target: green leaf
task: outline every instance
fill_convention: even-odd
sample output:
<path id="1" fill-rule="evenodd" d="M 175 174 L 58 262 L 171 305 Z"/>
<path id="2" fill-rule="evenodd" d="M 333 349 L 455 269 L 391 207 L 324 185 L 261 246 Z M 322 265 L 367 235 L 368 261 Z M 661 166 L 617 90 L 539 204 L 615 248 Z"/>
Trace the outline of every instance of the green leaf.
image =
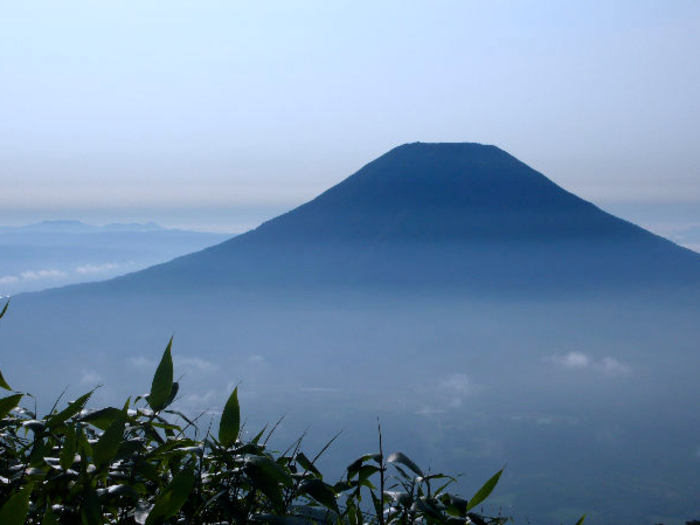
<path id="1" fill-rule="evenodd" d="M 42 520 L 41 525 L 59 525 L 56 515 L 53 513 L 50 502 L 47 507 Z"/>
<path id="2" fill-rule="evenodd" d="M 24 394 L 16 394 L 11 396 L 0 399 L 0 419 L 1 419 L 8 415 L 10 411 L 16 407 L 19 403 Z"/>
<path id="3" fill-rule="evenodd" d="M 219 440 L 222 445 L 227 448 L 233 445 L 238 437 L 240 429 L 240 408 L 238 400 L 237 387 L 236 387 L 227 402 L 223 411 L 220 422 L 219 431 Z"/>
<path id="4" fill-rule="evenodd" d="M 504 470 L 505 469 L 501 469 L 485 483 L 469 501 L 466 510 L 468 511 L 472 509 L 485 500 L 491 493 L 494 489 L 498 482 Z"/>
<path id="5" fill-rule="evenodd" d="M 422 470 L 409 458 L 401 452 L 398 452 L 391 454 L 387 460 L 390 463 L 399 463 L 407 467 L 417 475 L 423 477 L 424 475 Z"/>
<path id="6" fill-rule="evenodd" d="M 75 433 L 72 428 L 67 428 L 60 455 L 60 465 L 64 471 L 70 469 L 74 462 L 77 448 L 77 439 Z"/>
<path id="7" fill-rule="evenodd" d="M 171 352 L 172 342 L 172 336 L 165 350 L 159 365 L 154 375 L 148 402 L 151 407 L 155 412 L 167 407 L 167 401 L 169 400 L 173 386 L 173 364 Z"/>
<path id="8" fill-rule="evenodd" d="M 100 409 L 80 417 L 81 421 L 88 423 L 102 430 L 106 430 L 113 421 L 118 417 L 120 417 L 123 412 L 122 410 L 112 407 L 105 407 L 107 408 Z"/>
<path id="9" fill-rule="evenodd" d="M 327 508 L 339 513 L 335 492 L 333 488 L 319 479 L 310 478 L 312 479 L 305 479 L 300 485 L 300 490 L 307 494 Z"/>
<path id="10" fill-rule="evenodd" d="M 317 476 L 319 478 L 323 477 L 321 473 L 313 464 L 302 452 L 297 454 L 296 459 L 299 464 L 305 471 L 310 472 Z"/>
<path id="11" fill-rule="evenodd" d="M 8 300 L 0 313 L 0 320 L 4 316 L 8 309 L 10 301 Z"/>
<path id="12" fill-rule="evenodd" d="M 2 388 L 6 390 L 12 391 L 12 389 L 6 381 L 3 376 L 1 370 L 0 373 L 0 388 Z"/>
<path id="13" fill-rule="evenodd" d="M 586 514 L 585 514 L 577 521 L 576 525 L 583 525 L 584 522 L 586 517 Z"/>
<path id="14" fill-rule="evenodd" d="M 172 481 L 166 489 L 160 494 L 144 525 L 161 525 L 167 520 L 176 515 L 187 500 L 194 483 L 194 462 L 175 475 Z"/>
<path id="15" fill-rule="evenodd" d="M 28 485 L 11 497 L 0 510 L 0 523 L 3 525 L 24 525 L 25 521 L 27 517 L 32 489 L 32 485 Z"/>
<path id="16" fill-rule="evenodd" d="M 250 468 L 252 466 L 253 470 L 257 470 L 262 473 L 263 476 L 277 483 L 280 483 L 286 487 L 291 488 L 293 484 L 291 477 L 287 471 L 274 461 L 266 456 L 251 456 L 246 459 L 246 467 Z"/>
<path id="17" fill-rule="evenodd" d="M 50 429 L 64 422 L 81 411 L 95 390 L 93 390 L 80 397 L 68 405 L 64 410 L 49 417 L 45 425 Z"/>
<path id="18" fill-rule="evenodd" d="M 98 468 L 103 466 L 109 464 L 116 455 L 123 440 L 123 436 L 126 419 L 126 414 L 122 413 L 122 415 L 114 420 L 93 447 L 93 461 Z"/>
<path id="19" fill-rule="evenodd" d="M 281 512 L 284 502 L 281 484 L 287 487 L 291 487 L 293 482 L 290 475 L 278 464 L 266 456 L 253 456 L 246 459 L 245 471 L 249 477 L 254 488 L 260 491 L 268 497 L 277 512 Z"/>
<path id="20" fill-rule="evenodd" d="M 94 489 L 90 488 L 87 493 L 83 496 L 81 507 L 82 520 L 84 525 L 101 525 L 102 521 L 102 514 L 100 506 L 100 502 L 97 494 Z"/>

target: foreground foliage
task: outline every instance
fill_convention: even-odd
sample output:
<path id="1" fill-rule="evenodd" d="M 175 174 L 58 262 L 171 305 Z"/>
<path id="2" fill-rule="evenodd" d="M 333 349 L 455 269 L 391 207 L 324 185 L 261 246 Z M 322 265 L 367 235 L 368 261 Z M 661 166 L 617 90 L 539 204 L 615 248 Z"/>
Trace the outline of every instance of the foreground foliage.
<path id="1" fill-rule="evenodd" d="M 502 471 L 497 472 L 468 501 L 446 491 L 456 480 L 448 475 L 426 473 L 402 452 L 385 456 L 379 437 L 379 452 L 362 456 L 349 464 L 341 481 L 329 483 L 315 465 L 318 456 L 309 459 L 301 450 L 301 438 L 284 452 L 271 451 L 267 445 L 271 432 L 262 431 L 250 440 L 243 441 L 237 388 L 233 391 L 221 414 L 217 435 L 208 432 L 200 439 L 196 422 L 171 407 L 180 387 L 174 380 L 170 341 L 155 373 L 149 395 L 128 399 L 122 407 L 86 408 L 94 389 L 59 410 L 56 406 L 43 418 L 20 404 L 32 396 L 14 391 L 0 372 L 0 387 L 12 393 L 0 399 L 0 525 L 42 524 L 87 525 L 116 524 L 244 524 L 303 525 L 311 523 L 374 524 L 502 524 L 506 518 L 488 518 L 474 512 L 495 488 Z"/>

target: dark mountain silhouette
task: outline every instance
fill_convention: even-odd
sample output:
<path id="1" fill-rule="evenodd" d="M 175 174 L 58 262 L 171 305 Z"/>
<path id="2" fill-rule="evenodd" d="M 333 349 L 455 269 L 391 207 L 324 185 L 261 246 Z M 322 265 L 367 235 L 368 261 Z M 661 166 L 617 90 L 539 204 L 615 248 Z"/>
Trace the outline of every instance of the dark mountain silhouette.
<path id="1" fill-rule="evenodd" d="M 477 144 L 433 144 L 415 143 L 397 147 L 311 201 L 248 232 L 219 245 L 107 283 L 111 289 L 180 289 L 231 286 L 244 289 L 344 286 L 362 287 L 425 286 L 455 287 L 487 290 L 613 286 L 700 283 L 700 256 L 606 212 L 572 194 L 497 147 Z"/>

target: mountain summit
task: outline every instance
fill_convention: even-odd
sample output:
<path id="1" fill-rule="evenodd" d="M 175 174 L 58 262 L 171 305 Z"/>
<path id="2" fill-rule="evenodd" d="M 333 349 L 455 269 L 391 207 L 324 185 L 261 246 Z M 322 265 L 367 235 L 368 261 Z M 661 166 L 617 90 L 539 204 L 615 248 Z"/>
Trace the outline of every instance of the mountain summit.
<path id="1" fill-rule="evenodd" d="M 490 289 L 512 288 L 629 285 L 674 282 L 700 281 L 700 256 L 605 212 L 565 190 L 498 147 L 471 143 L 439 144 L 412 143 L 395 148 L 309 202 L 242 235 L 211 248 L 112 282 L 113 286 L 166 287 L 197 287 L 272 288 L 346 286 L 358 287 L 431 286 Z"/>

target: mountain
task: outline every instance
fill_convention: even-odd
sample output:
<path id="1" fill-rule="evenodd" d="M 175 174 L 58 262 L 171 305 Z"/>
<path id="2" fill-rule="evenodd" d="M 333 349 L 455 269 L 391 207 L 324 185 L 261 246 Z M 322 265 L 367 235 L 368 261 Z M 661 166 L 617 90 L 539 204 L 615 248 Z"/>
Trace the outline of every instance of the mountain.
<path id="1" fill-rule="evenodd" d="M 231 237 L 229 235 L 160 228 L 156 223 L 139 224 L 112 224 L 104 226 L 96 226 L 70 220 L 52 220 L 18 227 L 0 227 L 0 295 L 11 295 L 82 282 L 102 280 L 136 271 L 218 243 Z"/>
<path id="2" fill-rule="evenodd" d="M 450 144 L 413 143 L 397 147 L 311 201 L 225 243 L 108 283 L 109 288 L 169 289 L 230 287 L 249 290 L 336 287 L 392 288 L 397 287 L 445 287 L 487 291 L 569 290 L 579 288 L 681 285 L 700 282 L 700 256 L 606 212 L 572 194 L 497 147 L 470 143 Z"/>
<path id="3" fill-rule="evenodd" d="M 282 451 L 304 434 L 306 450 L 316 453 L 341 429 L 344 433 L 333 445 L 338 457 L 355 457 L 376 447 L 378 415 L 385 441 L 436 472 L 464 472 L 459 489 L 471 495 L 479 488 L 470 484 L 509 464 L 494 501 L 505 516 L 518 509 L 517 522 L 572 523 L 587 512 L 587 523 L 681 523 L 698 517 L 700 413 L 697 409 L 700 326 L 700 256 L 607 213 L 568 192 L 497 147 L 474 144 L 408 144 L 392 150 L 315 199 L 244 234 L 207 249 L 123 277 L 14 297 L 0 328 L 0 363 L 4 376 L 49 405 L 70 383 L 69 400 L 102 383 L 94 402 L 120 407 L 128 395 L 147 391 L 165 343 L 174 332 L 175 371 L 189 395 L 177 398 L 175 409 L 202 414 L 199 430 L 207 428 L 206 414 L 220 410 L 235 384 L 239 384 L 248 429 L 258 429 L 286 413 L 285 423 L 274 432 Z"/>

